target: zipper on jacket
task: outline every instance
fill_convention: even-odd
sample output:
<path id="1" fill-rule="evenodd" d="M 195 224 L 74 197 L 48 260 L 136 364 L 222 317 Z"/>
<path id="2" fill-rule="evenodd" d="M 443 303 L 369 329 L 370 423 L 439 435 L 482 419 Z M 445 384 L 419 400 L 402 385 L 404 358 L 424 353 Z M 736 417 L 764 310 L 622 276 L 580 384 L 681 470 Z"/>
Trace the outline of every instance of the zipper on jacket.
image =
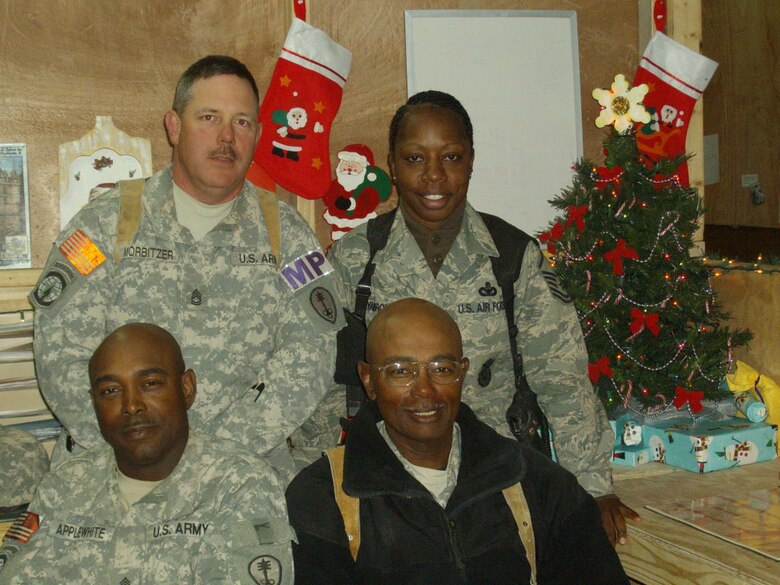
<path id="1" fill-rule="evenodd" d="M 465 583 L 467 578 L 465 566 L 462 553 L 459 535 L 456 526 L 454 518 L 447 517 L 445 515 L 447 526 L 448 527 L 447 534 L 449 544 L 455 560 L 455 564 L 463 582 Z"/>

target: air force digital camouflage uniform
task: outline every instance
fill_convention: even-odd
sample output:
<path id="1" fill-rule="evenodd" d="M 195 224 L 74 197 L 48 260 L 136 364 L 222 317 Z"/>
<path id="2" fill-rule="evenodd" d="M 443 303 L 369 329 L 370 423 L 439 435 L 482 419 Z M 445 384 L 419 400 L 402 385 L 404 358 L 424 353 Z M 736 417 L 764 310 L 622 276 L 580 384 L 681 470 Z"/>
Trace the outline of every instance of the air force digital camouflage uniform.
<path id="1" fill-rule="evenodd" d="M 366 315 L 367 322 L 385 305 L 405 297 L 414 296 L 433 302 L 448 311 L 457 322 L 463 337 L 464 355 L 470 359 L 470 368 L 464 384 L 462 400 L 469 405 L 478 417 L 503 435 L 512 437 L 505 416 L 514 392 L 513 375 L 505 314 L 500 290 L 494 276 L 489 257 L 499 253 L 477 211 L 467 204 L 461 229 L 435 279 L 401 213 L 396 216 L 385 248 L 377 253 L 370 297 Z M 551 423 L 558 460 L 577 477 L 581 485 L 595 497 L 612 492 L 611 471 L 609 465 L 613 436 L 605 413 L 587 377 L 587 354 L 575 309 L 558 285 L 551 268 L 535 244 L 530 242 L 525 252 L 520 275 L 515 285 L 515 317 L 519 332 L 517 339 L 529 384 L 539 397 L 539 402 Z M 341 293 L 344 306 L 354 308 L 354 291 L 367 263 L 369 248 L 364 224 L 343 237 L 331 248 L 330 259 L 345 288 Z M 345 410 L 344 389 L 331 389 L 322 405 L 296 436 L 297 442 L 311 445 L 320 435 L 331 441 L 338 435 L 333 423 Z M 480 372 L 488 360 L 493 360 L 489 380 L 477 381 Z"/>
<path id="2" fill-rule="evenodd" d="M 274 258 L 255 188 L 246 181 L 228 216 L 198 242 L 176 221 L 170 166 L 148 179 L 143 192 L 140 226 L 133 241 L 121 250 L 121 263 L 114 263 L 120 196 L 118 188 L 99 197 L 80 211 L 59 236 L 30 300 L 35 304 L 35 349 L 38 380 L 46 401 L 80 447 L 92 447 L 101 441 L 93 409 L 84 406 L 88 388 L 87 360 L 106 335 L 127 322 L 150 322 L 169 330 L 182 346 L 184 361 L 197 372 L 199 398 L 188 414 L 194 430 L 238 441 L 261 454 L 279 446 L 277 464 L 285 465 L 285 438 L 312 413 L 332 379 L 336 333 L 343 323 L 328 263 L 308 225 L 294 209 L 279 201 L 281 259 Z M 76 268 L 95 263 L 92 242 L 106 258 L 84 277 Z M 74 257 L 70 261 L 60 249 Z"/>
<path id="3" fill-rule="evenodd" d="M 0 555 L 0 564 L 10 557 L 0 574 L 0 584 L 105 583 L 115 585 L 178 583 L 237 583 L 285 585 L 293 583 L 291 541 L 293 533 L 288 523 L 282 485 L 270 465 L 239 445 L 191 433 L 185 452 L 172 473 L 126 512 L 120 499 L 113 450 L 106 444 L 61 462 L 42 482 L 25 519 L 29 530 L 17 529 L 15 539 L 6 535 Z"/>

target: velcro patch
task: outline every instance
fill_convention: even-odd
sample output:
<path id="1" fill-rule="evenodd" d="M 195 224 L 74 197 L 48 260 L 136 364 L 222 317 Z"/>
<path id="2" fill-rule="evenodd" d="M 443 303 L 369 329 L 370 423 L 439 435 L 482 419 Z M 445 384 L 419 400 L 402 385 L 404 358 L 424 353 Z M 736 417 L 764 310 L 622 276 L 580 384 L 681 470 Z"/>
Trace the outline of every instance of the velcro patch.
<path id="1" fill-rule="evenodd" d="M 564 304 L 570 304 L 572 301 L 564 287 L 559 282 L 557 275 L 554 271 L 546 270 L 542 270 L 541 273 L 549 288 L 552 295 Z"/>
<path id="2" fill-rule="evenodd" d="M 75 541 L 80 540 L 100 542 L 107 542 L 113 540 L 113 529 L 108 527 L 87 525 L 78 525 L 61 522 L 52 524 L 48 532 L 52 537 Z"/>
<path id="3" fill-rule="evenodd" d="M 281 563 L 276 557 L 269 555 L 261 555 L 251 560 L 248 567 L 249 574 L 256 583 L 263 585 L 271 584 L 282 585 L 282 567 Z"/>
<path id="4" fill-rule="evenodd" d="M 24 512 L 14 523 L 5 534 L 5 538 L 10 539 L 26 544 L 33 535 L 40 528 L 40 520 L 37 514 L 29 512 Z"/>
<path id="5" fill-rule="evenodd" d="M 318 250 L 314 250 L 298 257 L 294 260 L 283 267 L 280 272 L 280 276 L 291 291 L 296 291 L 300 288 L 304 287 L 325 276 L 333 271 L 333 267 L 322 252 Z"/>
<path id="6" fill-rule="evenodd" d="M 85 276 L 87 275 L 104 261 L 106 257 L 94 243 L 80 229 L 77 230 L 60 245 L 59 250 L 80 273 Z"/>

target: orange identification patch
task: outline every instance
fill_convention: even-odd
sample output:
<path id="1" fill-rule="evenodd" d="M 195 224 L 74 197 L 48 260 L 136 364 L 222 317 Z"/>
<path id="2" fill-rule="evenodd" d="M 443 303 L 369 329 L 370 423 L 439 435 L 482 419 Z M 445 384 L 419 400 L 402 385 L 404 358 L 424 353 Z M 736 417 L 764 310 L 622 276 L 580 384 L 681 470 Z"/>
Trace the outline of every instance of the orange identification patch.
<path id="1" fill-rule="evenodd" d="M 38 529 L 40 525 L 39 516 L 34 513 L 26 512 L 21 515 L 7 531 L 5 537 L 16 540 L 25 545 L 31 537 Z"/>
<path id="2" fill-rule="evenodd" d="M 87 275 L 105 260 L 105 256 L 95 244 L 79 229 L 75 232 L 66 240 L 62 244 L 59 248 L 61 252 L 70 262 L 83 276 Z"/>

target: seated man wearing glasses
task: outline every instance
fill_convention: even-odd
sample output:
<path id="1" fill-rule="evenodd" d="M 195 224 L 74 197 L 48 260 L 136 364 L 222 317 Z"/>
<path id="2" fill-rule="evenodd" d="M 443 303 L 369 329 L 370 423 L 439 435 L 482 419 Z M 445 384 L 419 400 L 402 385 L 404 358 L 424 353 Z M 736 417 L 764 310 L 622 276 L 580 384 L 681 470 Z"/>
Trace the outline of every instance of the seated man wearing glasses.
<path id="1" fill-rule="evenodd" d="M 457 325 L 445 311 L 421 299 L 404 299 L 384 307 L 369 324 L 366 361 L 360 363 L 359 372 L 370 401 L 353 419 L 344 447 L 337 447 L 298 474 L 287 490 L 288 512 L 299 541 L 293 548 L 296 583 L 447 584 L 469 583 L 563 585 L 621 585 L 629 583 L 602 527 L 596 502 L 579 485 L 573 475 L 523 444 L 501 436 L 477 419 L 466 405 L 460 402 L 462 381 L 468 367 Z"/>

